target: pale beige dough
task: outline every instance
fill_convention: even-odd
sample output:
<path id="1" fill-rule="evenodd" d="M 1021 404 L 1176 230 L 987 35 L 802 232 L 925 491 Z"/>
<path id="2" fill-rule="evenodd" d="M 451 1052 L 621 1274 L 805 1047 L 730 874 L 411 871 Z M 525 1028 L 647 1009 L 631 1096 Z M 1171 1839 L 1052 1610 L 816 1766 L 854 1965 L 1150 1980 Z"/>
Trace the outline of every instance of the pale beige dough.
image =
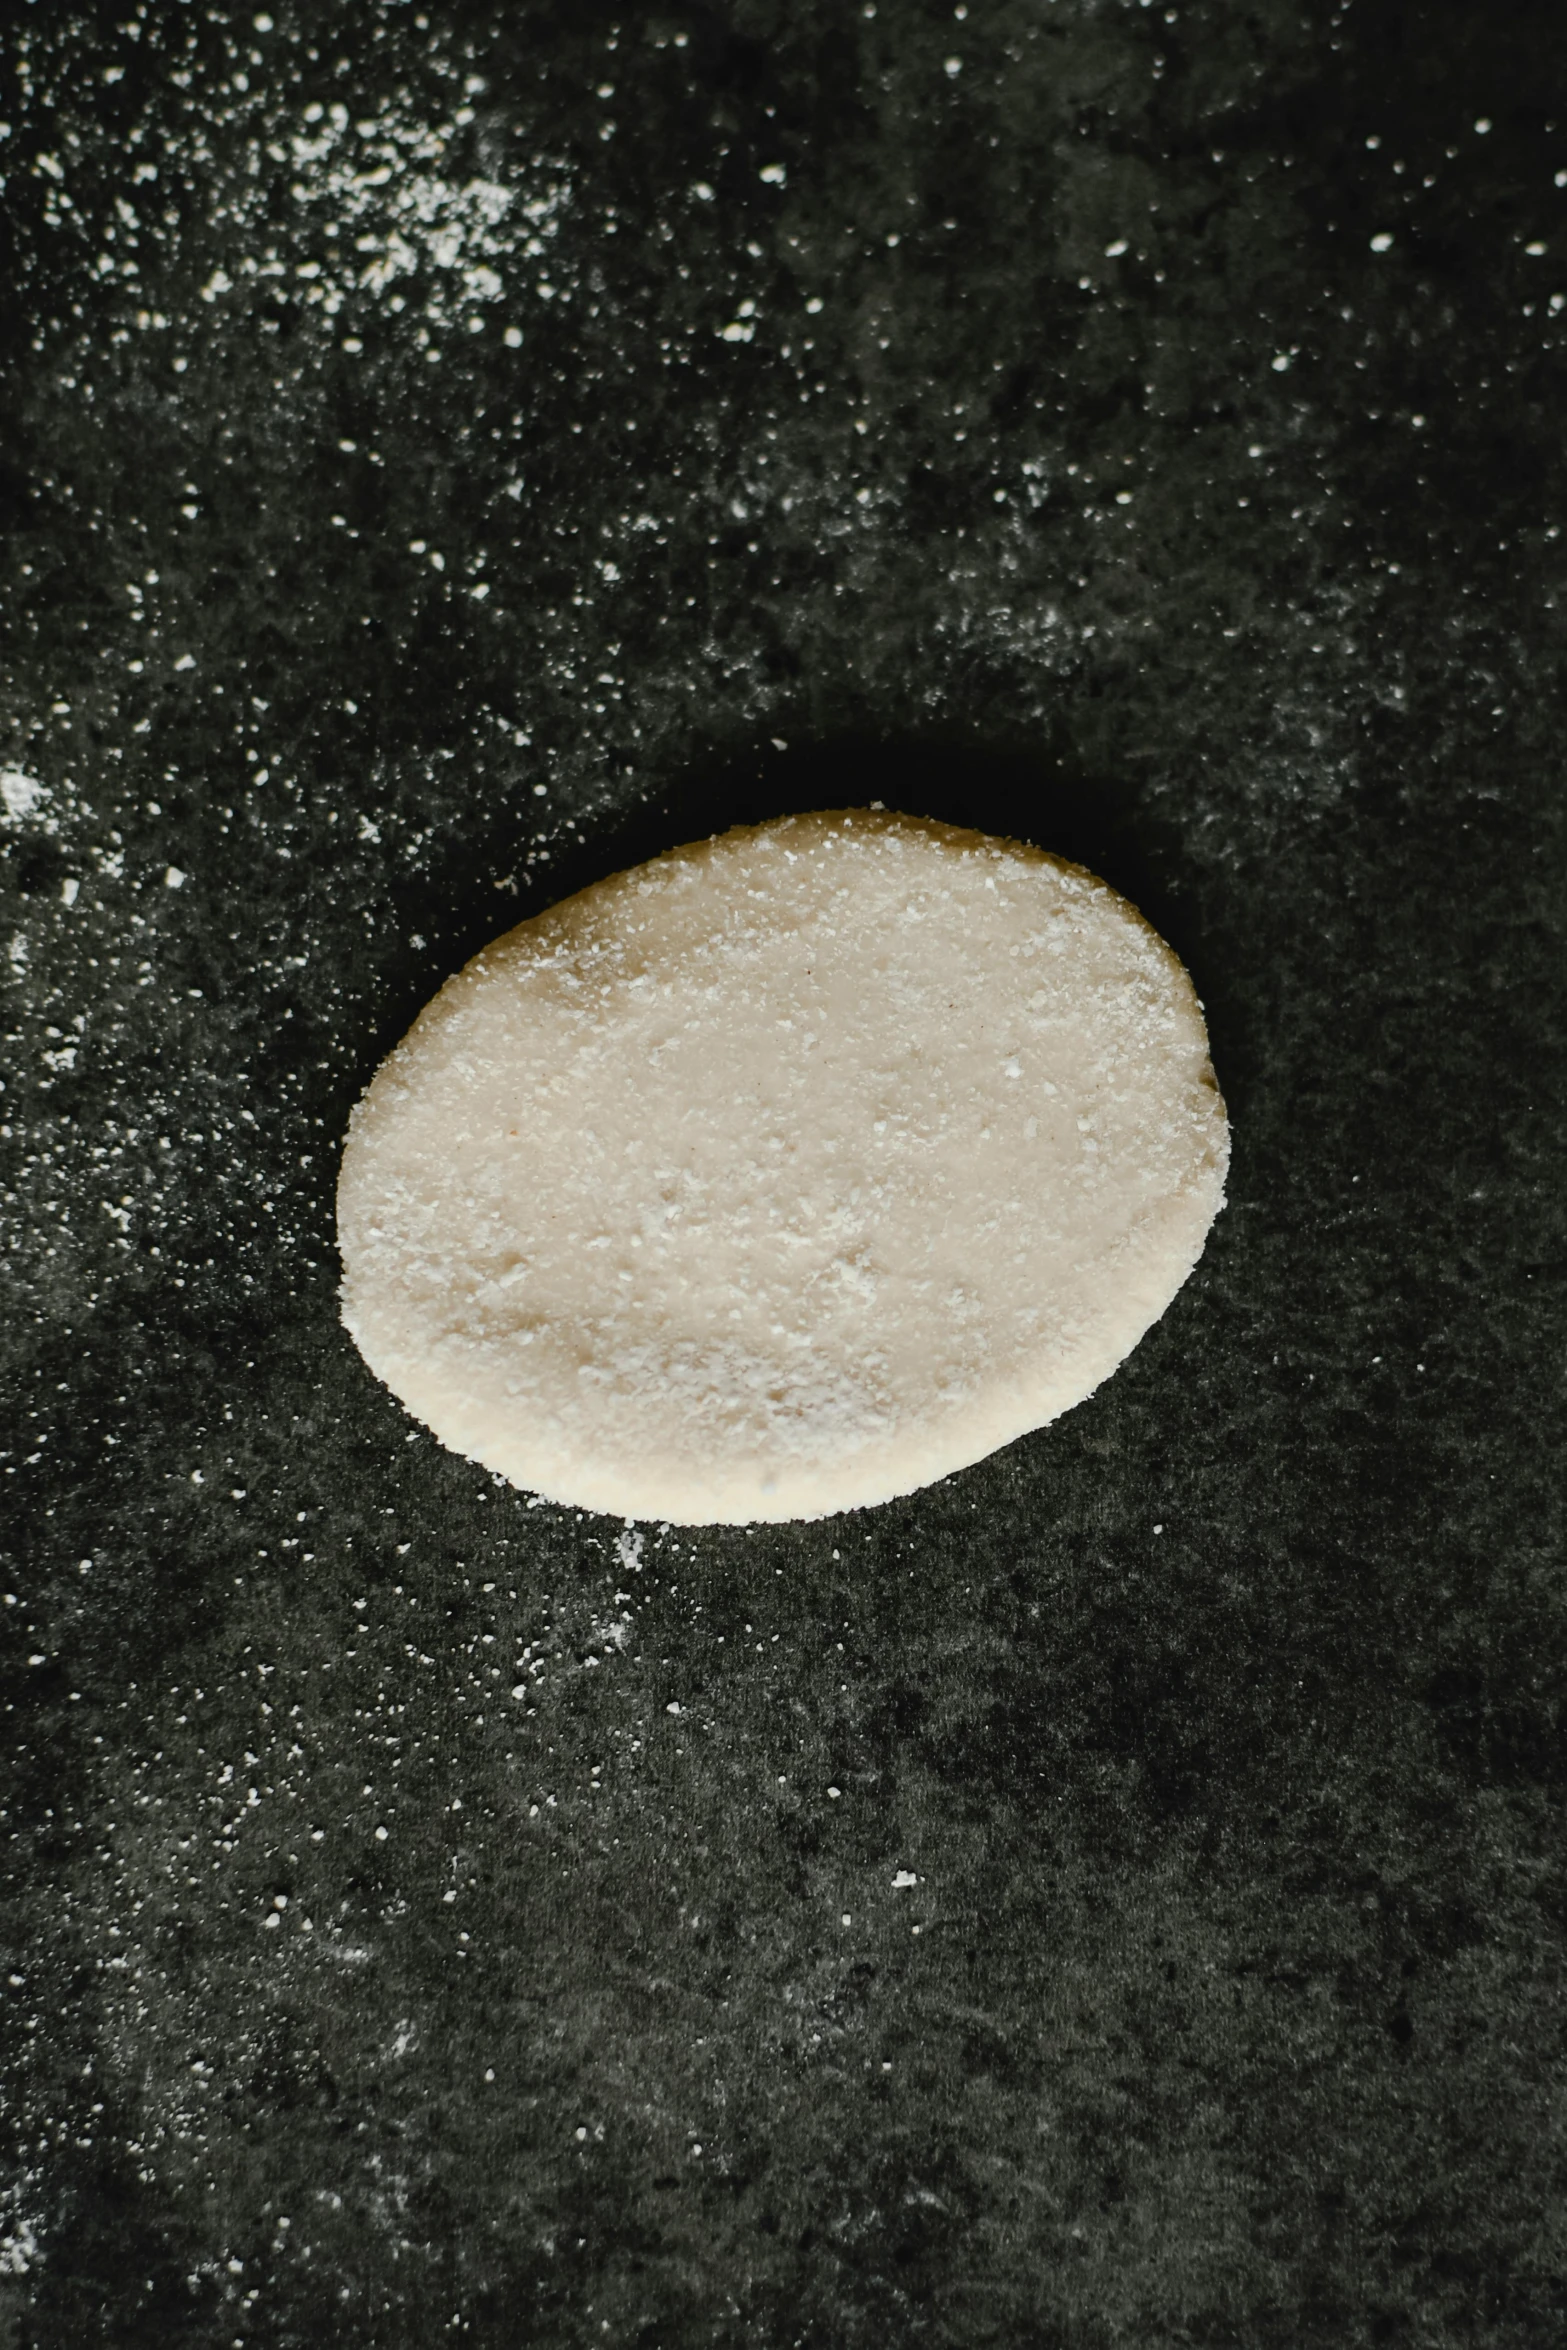
<path id="1" fill-rule="evenodd" d="M 1089 873 L 1019 843 L 859 809 L 794 817 L 693 844 L 585 890 L 498 939 L 445 985 L 379 1071 L 351 1118 L 337 1194 L 345 1322 L 372 1369 L 445 1444 L 550 1500 L 623 1516 L 690 1524 L 807 1518 L 887 1501 L 974 1462 L 1089 1396 L 1162 1313 L 1195 1264 L 1222 1199 L 1229 1138 L 1199 1005 L 1178 959 L 1127 903 Z"/>

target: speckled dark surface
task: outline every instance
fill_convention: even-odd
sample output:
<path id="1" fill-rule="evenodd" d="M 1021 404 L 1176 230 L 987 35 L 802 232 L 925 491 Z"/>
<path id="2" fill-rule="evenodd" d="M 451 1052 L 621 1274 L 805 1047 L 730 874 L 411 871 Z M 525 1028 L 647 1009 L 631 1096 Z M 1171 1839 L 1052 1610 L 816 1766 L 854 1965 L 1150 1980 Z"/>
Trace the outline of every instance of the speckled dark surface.
<path id="1" fill-rule="evenodd" d="M 47 7 L 11 3 L 0 145 L 5 1037 L 5 1854 L 0 2343 L 948 2346 L 1547 2350 L 1566 2341 L 1563 1935 L 1563 557 L 1567 34 L 1559 9 L 1008 1 L 675 5 L 646 19 L 529 6 Z M 1056 1427 L 897 1507 L 806 1528 L 674 1537 L 534 1507 L 413 1432 L 337 1328 L 331 1206 L 337 1136 L 380 1053 L 465 952 L 562 888 L 719 821 L 871 795 L 1035 838 L 1095 864 L 1161 924 L 1196 973 L 1236 1131 L 1231 1203 L 1189 1288 L 1112 1383 Z"/>

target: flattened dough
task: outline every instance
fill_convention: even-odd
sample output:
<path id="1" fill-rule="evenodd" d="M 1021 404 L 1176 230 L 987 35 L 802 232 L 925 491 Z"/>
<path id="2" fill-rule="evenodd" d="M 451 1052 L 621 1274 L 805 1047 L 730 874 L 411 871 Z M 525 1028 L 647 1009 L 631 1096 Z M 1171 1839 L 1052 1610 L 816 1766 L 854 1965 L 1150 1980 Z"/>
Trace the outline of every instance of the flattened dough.
<path id="1" fill-rule="evenodd" d="M 1090 1395 L 1162 1313 L 1195 1264 L 1222 1199 L 1229 1137 L 1199 1006 L 1181 963 L 1133 909 L 1097 878 L 1027 845 L 858 809 L 793 817 L 696 843 L 589 888 L 502 936 L 448 982 L 380 1069 L 350 1121 L 337 1194 L 345 1323 L 372 1369 L 445 1444 L 550 1500 L 622 1516 L 690 1524 L 801 1519 L 887 1501 L 974 1462 Z"/>

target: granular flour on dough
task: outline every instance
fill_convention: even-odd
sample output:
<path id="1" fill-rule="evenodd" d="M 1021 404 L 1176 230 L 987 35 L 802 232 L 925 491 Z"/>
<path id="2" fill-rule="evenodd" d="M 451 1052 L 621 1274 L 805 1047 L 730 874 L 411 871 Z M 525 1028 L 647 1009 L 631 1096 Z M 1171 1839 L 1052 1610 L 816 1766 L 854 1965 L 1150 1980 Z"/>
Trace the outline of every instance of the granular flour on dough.
<path id="1" fill-rule="evenodd" d="M 1229 1139 L 1196 996 L 1178 959 L 1126 902 L 1089 873 L 1020 843 L 859 809 L 793 817 L 696 843 L 586 889 L 492 943 L 442 989 L 379 1071 L 351 1119 L 338 1193 L 345 1322 L 372 1369 L 443 1442 L 546 1498 L 617 1515 L 689 1523 L 807 1518 L 891 1499 L 973 1462 L 1083 1400 L 1129 1352 L 1191 1272 L 1222 1199 Z"/>

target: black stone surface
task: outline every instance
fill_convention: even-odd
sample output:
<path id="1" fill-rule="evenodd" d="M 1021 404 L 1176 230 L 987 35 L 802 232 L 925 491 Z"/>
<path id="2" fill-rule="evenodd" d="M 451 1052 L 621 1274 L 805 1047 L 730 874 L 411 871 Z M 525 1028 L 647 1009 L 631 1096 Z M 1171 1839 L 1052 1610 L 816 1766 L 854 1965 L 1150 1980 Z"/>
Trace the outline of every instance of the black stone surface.
<path id="1" fill-rule="evenodd" d="M 1567 27 L 1557 7 L 1048 0 L 691 0 L 650 14 L 523 5 L 12 5 L 0 143 L 5 1036 L 5 1931 L 0 2343 L 178 2345 L 1422 2346 L 1539 2350 L 1567 2341 L 1563 2155 L 1563 674 Z M 332 1186 L 347 1107 L 423 999 L 482 939 L 596 872 L 736 816 L 872 796 L 1031 836 L 1095 864 L 1161 924 L 1197 975 L 1236 1132 L 1231 1203 L 1190 1286 L 1112 1383 L 1057 1426 L 898 1506 L 809 1527 L 672 1535 L 529 1505 L 412 1429 L 337 1326 Z"/>

